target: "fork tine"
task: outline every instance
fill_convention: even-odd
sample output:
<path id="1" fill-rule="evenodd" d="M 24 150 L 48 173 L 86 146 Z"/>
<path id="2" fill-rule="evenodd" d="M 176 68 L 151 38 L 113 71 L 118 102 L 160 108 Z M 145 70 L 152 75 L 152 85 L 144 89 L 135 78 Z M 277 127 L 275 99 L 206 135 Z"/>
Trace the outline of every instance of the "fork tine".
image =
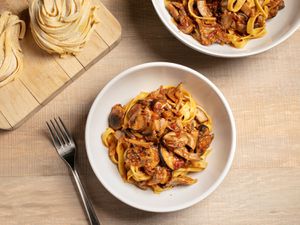
<path id="1" fill-rule="evenodd" d="M 60 141 L 56 138 L 58 137 L 55 135 L 53 130 L 48 122 L 46 120 L 46 124 L 50 133 L 50 134 L 54 147 L 58 150 L 60 146 L 60 144 L 58 142 Z"/>
<path id="2" fill-rule="evenodd" d="M 61 146 L 65 144 L 62 139 L 61 136 L 61 135 L 57 129 L 53 121 L 51 119 L 50 122 L 52 125 L 54 129 L 56 135 L 55 135 L 57 138 L 60 145 Z"/>
<path id="3" fill-rule="evenodd" d="M 57 126 L 62 139 L 63 139 L 64 143 L 66 144 L 70 144 L 70 140 L 60 124 L 55 117 L 54 120 Z"/>
<path id="4" fill-rule="evenodd" d="M 58 119 L 60 122 L 64 131 L 64 134 L 65 132 L 67 139 L 68 137 L 69 142 L 71 142 L 72 141 L 73 143 L 73 138 L 72 137 L 67 129 L 65 125 L 60 117 L 58 117 Z"/>

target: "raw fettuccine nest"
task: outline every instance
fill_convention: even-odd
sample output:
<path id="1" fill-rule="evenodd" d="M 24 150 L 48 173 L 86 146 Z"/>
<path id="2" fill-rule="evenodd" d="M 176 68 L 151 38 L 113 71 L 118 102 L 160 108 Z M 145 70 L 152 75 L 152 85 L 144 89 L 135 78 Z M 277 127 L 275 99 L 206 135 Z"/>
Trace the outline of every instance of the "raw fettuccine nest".
<path id="1" fill-rule="evenodd" d="M 18 16 L 12 14 L 11 12 L 6 11 L 0 14 L 0 20 L 0 87 L 3 86 L 14 79 L 18 73 L 23 64 L 22 57 L 21 49 L 19 43 L 19 39 L 23 38 L 25 34 L 26 28 L 24 21 L 20 20 Z"/>
<path id="2" fill-rule="evenodd" d="M 61 56 L 69 54 L 74 55 L 81 51 L 91 34 L 97 21 L 95 13 L 97 7 L 91 4 L 90 0 L 32 0 L 31 4 L 29 8 L 32 34 L 36 42 L 39 46 L 50 54 L 55 53 L 59 54 Z"/>

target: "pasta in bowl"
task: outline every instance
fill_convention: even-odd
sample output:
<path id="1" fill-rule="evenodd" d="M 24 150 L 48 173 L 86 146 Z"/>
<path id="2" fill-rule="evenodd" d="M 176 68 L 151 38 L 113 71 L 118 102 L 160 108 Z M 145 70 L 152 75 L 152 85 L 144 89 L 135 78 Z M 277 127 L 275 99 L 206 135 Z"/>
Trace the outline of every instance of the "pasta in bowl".
<path id="1" fill-rule="evenodd" d="M 248 0 L 230 1 L 224 0 L 220 1 L 210 0 L 202 1 L 204 0 L 152 0 L 154 8 L 159 17 L 168 30 L 179 40 L 189 47 L 199 52 L 214 56 L 230 58 L 244 57 L 261 53 L 274 47 L 286 40 L 300 27 L 300 16 L 299 12 L 300 5 L 300 1 L 284 1 L 284 8 L 280 10 L 282 0 L 263 1 L 259 0 Z M 190 19 L 194 20 L 194 27 L 198 27 L 197 19 L 200 25 L 204 23 L 203 32 L 192 32 L 191 28 L 185 31 L 190 32 L 194 35 L 184 33 L 178 26 L 179 24 L 166 6 L 167 2 L 179 2 L 177 3 L 191 2 L 192 7 L 185 6 L 185 13 L 190 7 L 193 13 L 202 19 L 191 17 Z M 216 14 L 212 7 L 212 18 L 206 16 L 204 21 L 199 11 L 197 2 L 201 2 L 200 9 L 206 13 L 203 7 L 203 2 L 209 3 L 214 2 L 222 2 L 224 5 L 224 13 L 220 13 L 218 7 Z M 226 32 L 231 36 L 231 40 L 223 36 L 224 32 L 219 29 L 215 29 L 213 23 L 221 23 L 223 15 L 231 14 L 228 16 L 224 16 L 223 21 Z M 231 12 L 239 8 L 237 3 L 247 3 L 253 12 L 247 16 L 241 9 L 237 12 Z M 250 21 L 251 15 L 259 15 L 263 12 L 258 8 L 262 8 L 265 13 L 268 12 L 267 19 L 262 19 L 254 16 Z M 252 4 L 257 2 L 261 5 L 262 2 L 262 7 L 256 6 Z M 235 44 L 243 48 L 237 48 L 231 46 Z M 275 15 L 275 12 L 279 12 L 271 20 L 270 17 Z M 243 9 L 247 14 L 251 11 Z M 249 32 L 247 32 L 247 27 L 249 21 Z M 232 3 L 231 4 L 228 11 L 228 3 Z M 214 31 L 209 35 L 211 28 Z M 274 4 L 278 7 L 273 8 Z M 265 6 L 268 5 L 268 10 Z M 202 38 L 200 33 L 203 33 Z M 262 26 L 257 22 L 259 21 Z M 233 40 L 234 44 L 230 41 Z M 205 45 L 201 44 L 202 41 Z M 235 34 L 233 37 L 231 34 Z"/>
<path id="2" fill-rule="evenodd" d="M 266 24 L 266 20 L 270 19 L 276 16 L 279 10 L 283 9 L 285 7 L 284 0 L 212 0 L 208 1 L 204 0 L 166 0 L 165 4 L 174 22 L 182 32 L 190 35 L 203 45 L 210 45 L 216 43 L 223 45 L 223 44 L 227 44 L 237 48 L 243 48 L 249 40 L 259 38 L 265 35 L 267 31 Z"/>
<path id="3" fill-rule="evenodd" d="M 224 96 L 214 84 L 201 74 L 187 67 L 171 63 L 155 62 L 140 65 L 129 69 L 116 76 L 103 88 L 96 98 L 89 112 L 85 132 L 85 140 L 88 158 L 96 176 L 104 187 L 114 196 L 128 205 L 142 210 L 154 212 L 167 212 L 179 210 L 192 206 L 206 197 L 214 191 L 224 179 L 230 168 L 234 155 L 236 143 L 236 133 L 234 119 L 230 108 Z M 148 141 L 142 139 L 144 137 L 136 138 L 124 135 L 120 126 L 124 121 L 118 119 L 122 112 L 121 106 L 125 110 L 128 103 L 142 92 L 150 93 L 169 88 L 177 88 L 188 92 L 197 105 L 200 104 L 203 112 L 201 119 L 203 127 L 209 129 L 195 129 L 200 132 L 206 130 L 206 135 L 214 135 L 213 139 L 205 153 L 212 152 L 205 158 L 202 152 L 190 155 L 198 160 L 200 155 L 200 165 L 197 165 L 197 172 L 185 171 L 183 175 L 190 178 L 186 178 L 193 181 L 191 185 L 178 185 L 159 184 L 159 187 L 165 190 L 157 194 L 153 194 L 154 186 L 146 186 L 146 190 L 141 189 L 123 180 L 121 176 L 117 165 L 113 163 L 106 145 L 105 140 L 110 141 L 104 136 L 104 144 L 101 138 L 104 132 L 107 137 L 110 132 L 106 133 L 107 128 L 111 125 L 117 137 L 132 139 L 136 145 L 135 140 L 155 143 L 155 140 L 149 141 L 154 136 L 148 135 Z M 191 162 L 176 154 L 172 148 L 168 148 L 172 143 L 174 133 L 170 133 L 166 141 L 163 136 L 173 131 L 166 129 L 159 137 L 160 142 L 156 141 L 157 145 L 153 144 L 154 149 L 149 150 L 149 155 L 155 164 L 160 161 L 158 166 L 167 170 L 172 174 L 175 170 L 188 168 L 181 165 L 184 163 Z M 168 154 L 173 154 L 178 158 L 183 159 L 178 162 L 172 160 L 168 161 Z M 141 128 L 143 122 L 135 124 L 132 119 L 130 127 L 134 128 Z M 132 175 L 125 167 L 126 179 Z M 182 132 L 185 136 L 181 145 L 185 143 L 188 136 Z M 139 151 L 146 149 L 138 146 L 135 150 Z M 125 140 L 125 145 L 129 143 L 132 147 L 130 141 Z M 196 122 L 196 127 L 200 128 L 200 123 Z M 118 150 L 126 152 L 125 147 Z M 164 149 L 158 148 L 159 142 Z M 150 132 L 145 129 L 138 132 Z M 135 106 L 136 111 L 140 106 Z M 190 151 L 189 146 L 184 146 Z M 122 105 L 116 106 L 116 102 Z M 142 117 L 137 121 L 143 121 Z M 170 169 L 173 164 L 174 170 Z M 117 157 L 114 153 L 110 155 Z M 134 132 L 129 128 L 130 133 Z M 178 85 L 182 81 L 182 86 Z M 188 94 L 184 94 L 186 99 Z M 163 161 L 163 156 L 167 162 Z M 128 157 L 133 159 L 136 157 Z"/>
<path id="4" fill-rule="evenodd" d="M 159 193 L 163 191 L 179 185 L 190 185 L 196 183 L 196 180 L 188 176 L 188 172 L 198 172 L 204 170 L 207 164 L 206 157 L 209 152 L 209 148 L 214 136 L 212 132 L 212 121 L 210 117 L 200 105 L 198 105 L 189 92 L 183 88 L 182 82 L 177 86 L 162 86 L 158 89 L 149 93 L 142 92 L 125 105 L 123 106 L 119 104 L 114 105 L 108 118 L 109 126 L 102 135 L 102 141 L 109 151 L 109 155 L 113 163 L 117 164 L 119 172 L 124 181 L 131 183 L 142 189 L 151 188 L 155 193 Z"/>

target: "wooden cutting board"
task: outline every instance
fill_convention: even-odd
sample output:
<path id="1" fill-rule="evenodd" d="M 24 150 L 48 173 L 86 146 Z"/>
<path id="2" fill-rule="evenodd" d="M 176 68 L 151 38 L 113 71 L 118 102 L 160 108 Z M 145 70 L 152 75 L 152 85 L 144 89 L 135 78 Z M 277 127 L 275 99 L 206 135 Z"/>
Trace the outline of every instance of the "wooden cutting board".
<path id="1" fill-rule="evenodd" d="M 93 0 L 99 7 L 97 12 L 100 22 L 96 27 L 95 31 L 82 52 L 75 57 L 69 56 L 64 58 L 54 55 L 50 55 L 37 46 L 32 37 L 29 25 L 28 0 L 0 0 L 0 12 L 8 10 L 20 16 L 21 19 L 25 20 L 27 28 L 25 38 L 20 42 L 23 52 L 24 67 L 17 79 L 0 88 L 0 129 L 5 130 L 10 130 L 17 127 L 40 109 L 65 88 L 69 84 L 82 74 L 95 63 L 108 53 L 120 41 L 121 33 L 121 27 L 119 23 L 116 19 L 105 7 L 99 0 Z"/>

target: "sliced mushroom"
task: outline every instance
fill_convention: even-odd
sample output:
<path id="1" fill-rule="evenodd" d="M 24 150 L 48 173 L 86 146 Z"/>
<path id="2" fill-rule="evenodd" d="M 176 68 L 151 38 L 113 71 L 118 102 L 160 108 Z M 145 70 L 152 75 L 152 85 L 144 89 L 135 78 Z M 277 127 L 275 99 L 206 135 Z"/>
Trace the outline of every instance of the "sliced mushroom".
<path id="1" fill-rule="evenodd" d="M 199 133 L 198 142 L 196 148 L 196 152 L 202 154 L 210 145 L 214 137 L 214 134 L 211 134 L 208 127 L 204 125 L 201 125 L 199 129 Z"/>
<path id="2" fill-rule="evenodd" d="M 197 24 L 198 23 L 200 35 L 200 43 L 204 45 L 209 45 L 213 43 L 221 43 L 219 44 L 229 43 L 228 38 L 226 33 L 224 33 L 223 29 L 220 24 L 219 24 L 216 22 L 206 23 L 205 20 L 196 19 Z"/>
<path id="3" fill-rule="evenodd" d="M 132 130 L 139 131 L 145 130 L 148 126 L 149 115 L 148 111 L 146 111 L 144 112 L 142 108 L 142 104 L 136 103 L 138 104 L 133 105 L 129 111 L 127 115 L 128 121 L 128 127 L 132 129 Z"/>
<path id="4" fill-rule="evenodd" d="M 127 129 L 123 130 L 123 131 L 125 135 L 125 137 L 132 139 L 136 138 L 136 137 L 132 132 L 130 129 Z"/>
<path id="5" fill-rule="evenodd" d="M 118 104 L 114 106 L 113 107 L 109 115 L 109 120 L 108 118 L 109 126 L 115 130 L 120 129 L 122 127 L 124 115 L 125 115 L 125 111 L 123 107 L 119 104 Z"/>
<path id="6" fill-rule="evenodd" d="M 140 156 L 142 152 L 142 148 L 138 147 L 132 147 L 127 150 L 125 154 L 125 167 L 130 168 L 130 166 L 135 166 L 139 167 L 143 166 L 141 161 L 141 157 Z"/>
<path id="7" fill-rule="evenodd" d="M 152 104 L 152 107 L 154 112 L 159 112 L 157 113 L 161 112 L 166 105 L 167 103 L 166 99 L 161 99 L 159 100 L 154 100 Z"/>
<path id="8" fill-rule="evenodd" d="M 129 127 L 134 130 L 138 131 L 141 130 L 145 130 L 147 127 L 147 121 L 146 117 L 142 115 L 138 115 L 134 121 L 135 122 L 130 123 Z"/>
<path id="9" fill-rule="evenodd" d="M 142 147 L 147 149 L 150 148 L 152 143 L 148 142 L 146 142 L 143 140 L 139 140 L 127 138 L 125 140 L 129 143 L 133 144 L 133 145 Z"/>
<path id="10" fill-rule="evenodd" d="M 166 186 L 167 187 L 172 187 L 180 185 L 189 185 L 193 184 L 197 182 L 197 180 L 190 177 L 184 176 L 177 176 L 179 177 L 174 177 L 170 180 Z"/>
<path id="11" fill-rule="evenodd" d="M 166 119 L 162 118 L 155 120 L 152 121 L 152 129 L 157 132 L 159 136 L 162 135 L 165 131 L 168 125 L 168 121 L 167 123 Z"/>
<path id="12" fill-rule="evenodd" d="M 171 15 L 176 21 L 179 20 L 179 15 L 180 15 L 178 10 L 174 7 L 174 6 L 171 2 L 167 4 L 166 7 L 169 12 Z"/>
<path id="13" fill-rule="evenodd" d="M 198 152 L 204 152 L 210 145 L 214 137 L 214 135 L 213 134 L 209 134 L 199 138 L 196 150 Z"/>
<path id="14" fill-rule="evenodd" d="M 172 149 L 184 147 L 188 142 L 188 139 L 186 135 L 178 134 L 172 131 L 172 132 L 167 133 L 163 138 L 163 142 L 165 146 Z"/>
<path id="15" fill-rule="evenodd" d="M 233 15 L 234 15 L 233 13 L 226 10 L 221 16 L 221 21 L 220 21 L 222 26 L 223 26 L 225 30 L 226 28 L 226 30 L 230 28 L 233 21 Z"/>
<path id="16" fill-rule="evenodd" d="M 175 96 L 176 88 L 174 87 L 170 88 L 167 90 L 166 96 L 171 100 L 174 102 L 177 102 L 178 100 L 179 99 Z"/>
<path id="17" fill-rule="evenodd" d="M 169 123 L 168 125 L 168 129 L 177 133 L 183 130 L 183 124 L 181 119 L 176 119 L 178 120 Z"/>
<path id="18" fill-rule="evenodd" d="M 165 131 L 168 125 L 168 121 L 163 118 L 161 118 L 160 121 L 160 129 L 158 135 L 160 136 L 165 133 Z"/>
<path id="19" fill-rule="evenodd" d="M 189 152 L 185 147 L 180 148 L 174 149 L 174 153 L 175 153 L 180 156 L 186 159 L 187 160 L 196 160 L 196 161 L 201 159 L 200 156 L 200 154 L 194 153 Z"/>
<path id="20" fill-rule="evenodd" d="M 252 8 L 250 4 L 246 2 L 241 8 L 241 12 L 243 12 L 246 16 L 251 17 L 253 13 L 253 12 Z"/>
<path id="21" fill-rule="evenodd" d="M 174 87 L 168 88 L 166 94 L 167 97 L 174 102 L 178 102 L 178 98 L 179 100 L 182 96 L 182 84 L 181 82 L 178 86 Z"/>
<path id="22" fill-rule="evenodd" d="M 199 134 L 200 138 L 202 136 L 208 135 L 210 133 L 209 129 L 206 125 L 202 124 L 199 128 Z"/>
<path id="23" fill-rule="evenodd" d="M 172 132 L 167 133 L 163 138 L 163 142 L 165 145 L 166 146 L 172 149 L 185 147 L 186 145 L 193 149 L 196 147 L 197 136 L 191 134 L 186 132 L 182 132 L 178 133 L 172 131 Z"/>
<path id="24" fill-rule="evenodd" d="M 213 16 L 209 8 L 206 3 L 206 0 L 197 0 L 197 7 L 200 13 L 203 17 L 211 17 Z"/>
<path id="25" fill-rule="evenodd" d="M 126 116 L 127 116 L 127 117 L 129 121 L 130 122 L 134 122 L 134 121 L 139 114 L 141 113 L 142 109 L 142 105 L 138 103 L 137 103 L 133 105 L 129 110 Z"/>
<path id="26" fill-rule="evenodd" d="M 151 179 L 146 183 L 151 186 L 157 184 L 165 184 L 170 180 L 171 176 L 171 172 L 167 168 L 158 166 L 154 168 L 156 169 L 155 170 L 154 173 Z"/>
<path id="27" fill-rule="evenodd" d="M 222 12 L 226 10 L 227 10 L 228 0 L 222 0 L 219 5 L 220 8 Z"/>
<path id="28" fill-rule="evenodd" d="M 272 0 L 274 1 L 270 1 L 268 4 L 269 11 L 268 16 L 268 18 L 271 18 L 277 15 L 278 11 L 279 10 L 285 7 L 285 5 L 284 0 Z"/>
<path id="29" fill-rule="evenodd" d="M 151 170 L 157 166 L 159 164 L 160 160 L 158 149 L 154 148 L 149 148 L 144 151 L 146 151 L 146 155 L 145 158 L 142 158 L 143 162 L 144 160 L 144 165 L 145 169 L 150 170 Z"/>
<path id="30" fill-rule="evenodd" d="M 199 107 L 197 107 L 196 110 L 196 114 L 195 118 L 199 123 L 203 123 L 207 121 L 208 121 L 208 117 L 204 111 Z"/>
<path id="31" fill-rule="evenodd" d="M 182 4 L 178 2 L 172 2 L 168 4 L 167 7 L 168 10 L 175 20 L 179 29 L 180 30 L 184 33 L 189 34 L 194 30 L 194 26 L 193 21 L 189 17 L 186 12 L 184 7 L 183 4 Z"/>
<path id="32" fill-rule="evenodd" d="M 193 131 L 190 133 L 186 133 L 187 137 L 188 137 L 188 141 L 186 145 L 190 147 L 191 149 L 195 149 L 197 143 L 198 135 L 198 131 Z"/>
<path id="33" fill-rule="evenodd" d="M 142 134 L 146 137 L 145 138 L 153 134 L 153 130 L 152 127 L 147 125 L 147 121 L 145 119 L 144 122 L 140 125 L 141 126 L 136 128 L 142 128 L 138 130 L 142 130 Z"/>
<path id="34" fill-rule="evenodd" d="M 163 161 L 170 169 L 175 170 L 182 167 L 184 164 L 184 160 L 178 157 L 172 152 L 170 152 L 165 148 L 161 146 L 159 149 L 159 152 L 161 157 Z"/>
<path id="35" fill-rule="evenodd" d="M 152 129 L 155 131 L 159 131 L 161 127 L 161 124 L 159 119 L 155 119 L 157 120 L 153 120 L 152 123 Z"/>
<path id="36" fill-rule="evenodd" d="M 127 167 L 133 166 L 140 167 L 144 167 L 150 170 L 154 168 L 158 165 L 160 160 L 158 151 L 156 148 L 152 147 L 144 148 L 137 146 L 133 147 L 127 149 L 125 156 L 125 163 Z"/>
<path id="37" fill-rule="evenodd" d="M 175 116 L 174 115 L 172 111 L 170 110 L 163 110 L 161 116 L 162 114 L 162 117 L 166 119 L 166 120 L 171 119 Z"/>
<path id="38" fill-rule="evenodd" d="M 148 188 L 147 183 L 147 181 L 138 182 L 134 180 L 132 181 L 131 182 L 137 186 L 139 188 L 143 190 L 146 190 Z"/>
<path id="39" fill-rule="evenodd" d="M 194 29 L 194 26 L 192 20 L 187 16 L 183 16 L 182 18 L 181 16 L 180 23 L 178 26 L 178 27 L 182 32 L 186 34 L 190 34 Z"/>

